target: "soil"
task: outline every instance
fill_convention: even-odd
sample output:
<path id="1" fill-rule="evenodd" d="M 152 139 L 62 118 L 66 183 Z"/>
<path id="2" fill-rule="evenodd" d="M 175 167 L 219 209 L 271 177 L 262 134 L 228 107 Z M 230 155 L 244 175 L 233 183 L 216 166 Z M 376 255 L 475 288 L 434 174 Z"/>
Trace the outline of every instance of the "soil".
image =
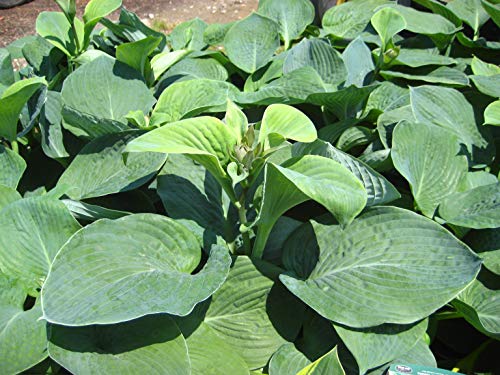
<path id="1" fill-rule="evenodd" d="M 158 29 L 168 30 L 180 22 L 197 17 L 209 23 L 222 22 L 228 22 L 243 18 L 257 8 L 259 0 L 143 0 L 139 1 L 133 0 L 123 0 L 124 7 L 136 13 L 148 24 Z M 43 11 L 57 11 L 58 7 L 53 0 L 35 0 L 29 3 L 10 9 L 0 9 L 0 47 L 6 46 L 14 40 L 27 35 L 35 34 L 35 22 L 39 13 Z M 88 0 L 77 0 L 80 16 Z"/>

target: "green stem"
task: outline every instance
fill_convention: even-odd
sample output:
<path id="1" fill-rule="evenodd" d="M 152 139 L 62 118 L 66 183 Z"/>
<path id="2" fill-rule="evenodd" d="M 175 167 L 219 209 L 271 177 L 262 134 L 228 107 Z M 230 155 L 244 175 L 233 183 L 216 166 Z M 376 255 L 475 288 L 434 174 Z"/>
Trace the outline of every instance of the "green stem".
<path id="1" fill-rule="evenodd" d="M 72 22 L 71 23 L 71 27 L 74 37 L 75 43 L 77 50 L 77 55 L 79 55 L 81 51 L 80 41 L 79 40 L 76 28 L 74 21 Z"/>
<path id="2" fill-rule="evenodd" d="M 443 320 L 458 319 L 464 317 L 459 312 L 453 311 L 449 311 L 445 312 L 442 312 L 438 313 L 434 316 L 438 321 Z"/>
<path id="3" fill-rule="evenodd" d="M 11 142 L 11 147 L 12 151 L 13 151 L 17 154 L 19 154 L 19 148 L 17 140 L 15 140 Z"/>
<path id="4" fill-rule="evenodd" d="M 240 225 L 245 226 L 248 224 L 247 218 L 246 203 L 246 197 L 247 189 L 244 188 L 239 201 L 237 205 L 238 213 L 239 217 Z M 241 233 L 242 235 L 244 251 L 245 255 L 251 255 L 251 242 L 249 232 L 245 230 Z"/>

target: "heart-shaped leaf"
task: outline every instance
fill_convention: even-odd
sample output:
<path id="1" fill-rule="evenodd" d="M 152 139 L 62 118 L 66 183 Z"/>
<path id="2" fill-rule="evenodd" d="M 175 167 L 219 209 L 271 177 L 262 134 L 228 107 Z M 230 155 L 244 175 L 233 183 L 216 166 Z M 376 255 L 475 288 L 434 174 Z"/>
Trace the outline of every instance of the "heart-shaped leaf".
<path id="1" fill-rule="evenodd" d="M 393 207 L 375 207 L 369 209 L 343 230 L 339 225 L 324 225 L 312 221 L 312 231 L 305 227 L 305 237 L 297 240 L 306 246 L 304 252 L 314 253 L 319 251 L 319 261 L 306 280 L 301 280 L 292 275 L 281 275 L 280 278 L 287 288 L 323 316 L 338 323 L 352 327 L 368 327 L 387 323 L 408 324 L 424 318 L 451 300 L 474 279 L 479 270 L 481 261 L 469 248 L 436 223 L 410 211 Z"/>
<path id="2" fill-rule="evenodd" d="M 319 39 L 304 39 L 292 48 L 287 54 L 284 61 L 283 69 L 283 73 L 287 74 L 297 69 L 309 66 L 315 69 L 325 83 L 330 84 L 337 85 L 345 81 L 347 73 L 345 65 L 342 59 L 342 55 L 336 50 L 326 41 Z"/>
<path id="3" fill-rule="evenodd" d="M 488 143 L 479 130 L 475 120 L 473 107 L 459 91 L 449 88 L 434 86 L 424 86 L 414 88 L 410 88 L 410 96 L 412 109 L 415 117 L 418 122 L 435 124 L 455 133 L 461 142 L 466 145 L 470 153 L 474 155 L 477 149 L 488 150 Z"/>
<path id="4" fill-rule="evenodd" d="M 413 196 L 418 207 L 425 215 L 432 218 L 438 205 L 449 195 L 456 191 L 460 182 L 465 176 L 468 170 L 468 163 L 465 155 L 458 155 L 460 149 L 458 139 L 452 132 L 434 125 L 405 122 L 396 126 L 393 135 L 391 156 L 395 167 L 408 181 L 411 187 Z"/>
<path id="5" fill-rule="evenodd" d="M 128 128 L 126 116 L 132 111 L 140 110 L 148 114 L 154 103 L 155 99 L 144 82 L 142 75 L 137 71 L 129 66 L 110 57 L 102 56 L 89 63 L 85 64 L 69 76 L 64 82 L 62 92 L 63 106 L 64 104 L 63 115 L 66 123 L 77 129 L 72 131 L 78 134 L 93 138 L 106 134 L 118 132 Z M 93 95 L 81 95 L 86 92 L 91 92 Z"/>
<path id="6" fill-rule="evenodd" d="M 291 41 L 297 38 L 303 33 L 307 26 L 313 22 L 315 14 L 314 6 L 307 0 L 264 0 L 259 2 L 258 11 L 261 14 L 272 19 L 278 24 L 280 33 L 285 43 L 285 50 L 289 48 Z"/>
<path id="7" fill-rule="evenodd" d="M 231 62 L 241 69 L 248 73 L 253 73 L 268 63 L 278 48 L 280 43 L 279 32 L 278 34 L 279 27 L 277 23 L 270 19 L 253 12 L 250 16 L 234 24 L 228 31 L 224 39 L 224 46 Z"/>
<path id="8" fill-rule="evenodd" d="M 198 274 L 190 275 L 200 262 L 201 250 L 197 238 L 184 226 L 164 216 L 149 214 L 138 214 L 124 217 L 115 221 L 100 220 L 82 229 L 67 242 L 55 259 L 48 277 L 42 289 L 42 303 L 45 319 L 53 323 L 71 326 L 80 326 L 94 324 L 112 324 L 131 320 L 148 314 L 167 313 L 178 315 L 188 315 L 197 303 L 206 299 L 220 287 L 226 278 L 230 263 L 228 252 L 224 247 L 213 245 L 208 262 Z M 131 306 L 130 300 L 137 301 Z"/>

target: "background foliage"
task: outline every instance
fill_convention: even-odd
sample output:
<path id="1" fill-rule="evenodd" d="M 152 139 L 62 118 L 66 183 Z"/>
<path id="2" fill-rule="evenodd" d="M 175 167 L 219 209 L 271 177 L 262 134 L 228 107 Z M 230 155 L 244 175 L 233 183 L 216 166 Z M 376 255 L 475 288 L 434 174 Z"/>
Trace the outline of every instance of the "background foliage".
<path id="1" fill-rule="evenodd" d="M 329 10 L 316 27 L 314 6 L 307 0 L 262 0 L 257 12 L 236 23 L 208 25 L 198 18 L 178 25 L 169 36 L 155 32 L 123 7 L 117 22 L 105 18 L 122 5 L 120 0 L 91 0 L 80 19 L 73 0 L 56 0 L 62 12 L 42 12 L 37 21 L 37 36 L 24 38 L 0 50 L 0 364 L 3 374 L 96 374 L 383 374 L 391 363 L 412 363 L 454 369 L 464 373 L 495 373 L 500 333 L 499 264 L 500 196 L 498 146 L 500 118 L 499 5 L 496 0 L 415 0 L 413 9 L 388 0 L 350 1 Z M 19 71 L 12 70 L 12 59 L 25 58 L 28 65 Z"/>

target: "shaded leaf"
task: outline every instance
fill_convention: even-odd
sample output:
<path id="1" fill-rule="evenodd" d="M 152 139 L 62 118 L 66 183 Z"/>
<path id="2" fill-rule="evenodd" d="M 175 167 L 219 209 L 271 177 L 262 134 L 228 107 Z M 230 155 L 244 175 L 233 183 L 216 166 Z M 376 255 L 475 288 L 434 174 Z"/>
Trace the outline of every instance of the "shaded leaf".
<path id="1" fill-rule="evenodd" d="M 100 326 L 76 327 L 68 327 L 53 325 L 49 325 L 49 350 L 50 356 L 72 373 L 78 374 L 113 373 L 136 373 L 161 374 L 166 368 L 172 375 L 191 375 L 191 370 L 186 343 L 179 329 L 171 318 L 165 315 L 155 315 L 120 324 Z"/>
<path id="2" fill-rule="evenodd" d="M 59 180 L 58 186 L 68 185 L 67 195 L 72 199 L 79 200 L 107 195 L 135 189 L 143 184 L 153 176 L 161 167 L 167 158 L 166 154 L 152 153 L 131 154 L 124 162 L 122 153 L 129 142 L 145 133 L 141 131 L 128 131 L 115 134 L 109 134 L 95 139 L 84 147 L 73 160 Z"/>

